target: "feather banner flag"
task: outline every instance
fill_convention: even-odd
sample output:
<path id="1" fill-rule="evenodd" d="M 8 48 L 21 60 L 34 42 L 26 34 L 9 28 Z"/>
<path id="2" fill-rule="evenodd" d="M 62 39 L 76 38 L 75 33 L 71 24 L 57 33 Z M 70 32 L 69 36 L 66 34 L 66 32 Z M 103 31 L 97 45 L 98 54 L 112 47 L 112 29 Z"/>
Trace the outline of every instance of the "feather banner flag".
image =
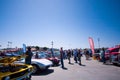
<path id="1" fill-rule="evenodd" d="M 23 51 L 25 54 L 26 50 L 26 44 L 23 44 Z"/>
<path id="2" fill-rule="evenodd" d="M 94 48 L 94 42 L 92 38 L 93 37 L 89 37 L 89 41 L 90 47 L 92 51 L 92 55 L 93 54 L 95 53 Z"/>

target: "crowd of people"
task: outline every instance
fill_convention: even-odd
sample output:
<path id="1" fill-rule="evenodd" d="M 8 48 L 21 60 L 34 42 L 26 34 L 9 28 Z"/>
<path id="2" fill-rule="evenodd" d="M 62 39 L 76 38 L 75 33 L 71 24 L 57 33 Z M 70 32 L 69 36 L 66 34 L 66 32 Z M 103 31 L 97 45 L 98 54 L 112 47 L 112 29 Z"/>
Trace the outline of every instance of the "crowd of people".
<path id="1" fill-rule="evenodd" d="M 90 57 L 92 57 L 92 51 L 89 49 L 76 49 L 70 50 L 72 49 L 65 50 L 64 51 L 62 46 L 60 49 L 60 55 L 61 65 L 63 69 L 64 67 L 64 59 L 68 59 L 68 64 L 71 64 L 71 60 L 72 56 L 73 58 L 76 64 L 77 63 L 80 65 L 82 65 L 82 63 L 81 59 L 84 54 L 86 58 L 86 60 L 89 60 Z"/>
<path id="2" fill-rule="evenodd" d="M 92 50 L 90 49 L 73 49 L 63 50 L 63 47 L 61 47 L 60 49 L 60 53 L 61 65 L 63 69 L 64 67 L 64 59 L 68 59 L 68 64 L 71 64 L 71 58 L 74 59 L 75 63 L 79 63 L 77 64 L 82 65 L 82 63 L 81 59 L 84 54 L 86 60 L 90 60 L 90 57 L 95 56 L 92 54 Z M 106 49 L 105 48 L 101 48 L 97 50 L 100 52 L 98 52 L 99 54 L 98 58 L 102 61 L 100 62 L 103 62 L 104 65 L 106 63 L 105 52 Z"/>

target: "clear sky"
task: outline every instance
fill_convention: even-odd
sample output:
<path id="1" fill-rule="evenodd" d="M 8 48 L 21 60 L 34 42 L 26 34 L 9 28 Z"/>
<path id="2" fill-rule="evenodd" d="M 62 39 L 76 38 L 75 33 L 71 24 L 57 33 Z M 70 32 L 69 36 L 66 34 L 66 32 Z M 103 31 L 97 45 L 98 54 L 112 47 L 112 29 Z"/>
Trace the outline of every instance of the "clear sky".
<path id="1" fill-rule="evenodd" d="M 30 45 L 38 46 L 45 47 L 43 46 L 50 47 L 51 47 L 51 41 L 55 42 L 54 43 L 53 47 L 59 48 L 62 47 L 65 49 L 68 48 L 89 48 L 89 46 L 88 37 L 92 37 L 96 48 L 98 47 L 98 38 L 100 38 L 100 47 L 111 47 L 117 44 L 120 44 L 120 0 L 0 0 L 0 45 L 2 45 L 2 47 L 7 47 L 8 41 L 12 42 L 12 47 L 22 47 L 23 42 L 24 43 L 29 46 Z"/>

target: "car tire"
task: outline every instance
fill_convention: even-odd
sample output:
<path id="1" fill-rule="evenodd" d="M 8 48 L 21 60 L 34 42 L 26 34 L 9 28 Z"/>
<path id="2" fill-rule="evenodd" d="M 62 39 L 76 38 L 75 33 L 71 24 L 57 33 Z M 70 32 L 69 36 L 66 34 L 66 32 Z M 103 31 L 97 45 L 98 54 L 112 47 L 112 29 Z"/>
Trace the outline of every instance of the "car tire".
<path id="1" fill-rule="evenodd" d="M 33 66 L 33 74 L 34 74 L 38 73 L 39 69 L 40 68 L 36 65 L 35 64 L 31 65 Z"/>
<path id="2" fill-rule="evenodd" d="M 117 66 L 118 64 L 117 63 L 113 63 L 113 65 Z"/>
<path id="3" fill-rule="evenodd" d="M 41 71 L 47 71 L 50 66 L 45 66 L 47 67 L 43 70 Z"/>

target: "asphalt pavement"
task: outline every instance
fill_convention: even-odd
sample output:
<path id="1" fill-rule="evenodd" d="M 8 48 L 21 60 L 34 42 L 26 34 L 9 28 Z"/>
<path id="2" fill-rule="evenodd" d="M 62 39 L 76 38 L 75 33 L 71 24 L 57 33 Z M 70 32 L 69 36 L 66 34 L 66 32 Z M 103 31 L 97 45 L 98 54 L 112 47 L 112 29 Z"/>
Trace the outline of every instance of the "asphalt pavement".
<path id="1" fill-rule="evenodd" d="M 90 60 L 86 60 L 85 57 L 82 57 L 82 65 L 78 65 L 80 64 L 74 62 L 73 58 L 71 58 L 71 60 L 72 64 L 68 64 L 68 60 L 66 60 L 68 59 L 64 60 L 65 69 L 62 69 L 61 66 L 51 67 L 46 71 L 42 72 L 37 73 L 39 74 L 32 75 L 32 80 L 120 80 L 120 66 L 115 66 L 111 64 L 107 64 L 105 65 L 102 63 L 92 59 L 91 57 Z"/>

